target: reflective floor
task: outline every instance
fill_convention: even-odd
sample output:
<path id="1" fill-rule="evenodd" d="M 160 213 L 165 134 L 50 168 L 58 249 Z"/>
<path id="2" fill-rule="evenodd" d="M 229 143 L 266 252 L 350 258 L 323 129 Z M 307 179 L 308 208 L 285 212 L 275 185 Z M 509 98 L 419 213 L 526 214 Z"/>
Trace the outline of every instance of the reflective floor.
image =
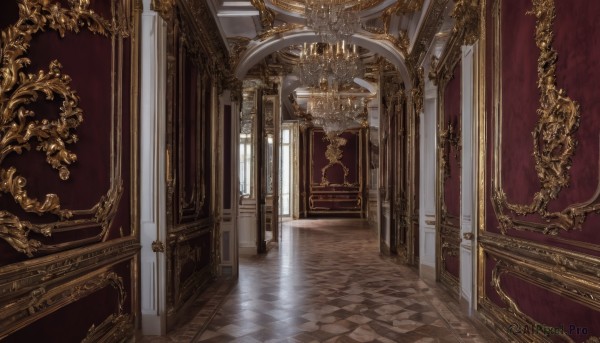
<path id="1" fill-rule="evenodd" d="M 458 304 L 443 290 L 429 286 L 418 278 L 416 271 L 379 256 L 376 236 L 363 220 L 328 219 L 291 221 L 283 225 L 279 247 L 274 247 L 265 255 L 241 258 L 240 278 L 228 294 L 213 290 L 215 296 L 204 296 L 220 305 L 211 321 L 206 313 L 195 319 L 183 330 L 177 330 L 160 341 L 227 342 L 492 342 L 496 339 L 487 329 L 467 318 L 458 308 Z"/>

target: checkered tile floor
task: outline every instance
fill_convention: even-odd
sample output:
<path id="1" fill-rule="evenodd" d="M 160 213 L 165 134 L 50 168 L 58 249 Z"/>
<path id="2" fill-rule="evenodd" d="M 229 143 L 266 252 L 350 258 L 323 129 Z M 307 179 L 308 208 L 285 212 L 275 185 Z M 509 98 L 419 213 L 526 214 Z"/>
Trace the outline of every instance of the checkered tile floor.
<path id="1" fill-rule="evenodd" d="M 368 228 L 366 222 L 359 220 L 326 219 L 293 221 L 283 224 L 281 242 L 264 255 L 241 258 L 239 280 L 227 295 L 211 321 L 200 325 L 200 321 L 196 321 L 196 335 L 181 336 L 181 329 L 164 338 L 150 339 L 146 342 L 350 342 L 494 342 L 495 336 L 479 324 L 468 319 L 445 291 L 429 286 L 420 280 L 413 269 L 398 264 L 378 254 L 378 244 L 373 230 Z M 194 330 L 194 325 L 187 324 L 186 331 Z"/>

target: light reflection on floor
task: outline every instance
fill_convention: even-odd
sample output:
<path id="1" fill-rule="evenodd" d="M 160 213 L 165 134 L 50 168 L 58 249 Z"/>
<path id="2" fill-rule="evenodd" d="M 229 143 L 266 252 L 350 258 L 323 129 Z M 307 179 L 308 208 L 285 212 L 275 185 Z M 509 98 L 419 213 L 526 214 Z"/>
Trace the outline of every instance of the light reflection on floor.
<path id="1" fill-rule="evenodd" d="M 458 305 L 442 290 L 430 287 L 418 278 L 415 270 L 379 256 L 377 238 L 362 220 L 321 219 L 285 222 L 282 227 L 280 243 L 265 255 L 246 257 L 240 260 L 240 279 L 224 299 L 221 306 L 204 331 L 192 334 L 195 324 L 200 331 L 201 319 L 187 327 L 187 335 L 171 335 L 160 340 L 168 342 L 415 342 L 493 342 L 495 338 L 488 330 L 469 320 L 458 310 Z M 159 342 L 156 338 L 147 342 Z"/>

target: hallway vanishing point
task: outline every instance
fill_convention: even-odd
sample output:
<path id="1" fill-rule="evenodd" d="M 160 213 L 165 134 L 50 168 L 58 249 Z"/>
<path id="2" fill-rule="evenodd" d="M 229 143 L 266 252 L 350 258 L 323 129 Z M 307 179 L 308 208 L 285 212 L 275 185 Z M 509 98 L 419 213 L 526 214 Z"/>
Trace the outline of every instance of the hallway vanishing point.
<path id="1" fill-rule="evenodd" d="M 484 326 L 469 319 L 460 311 L 457 303 L 448 296 L 444 290 L 429 285 L 419 279 L 416 271 L 379 255 L 376 233 L 363 220 L 320 219 L 291 221 L 283 224 L 280 245 L 272 248 L 267 254 L 240 258 L 240 276 L 208 325 L 195 318 L 190 323 L 166 337 L 142 340 L 150 342 L 365 342 L 492 342 L 496 339 Z"/>

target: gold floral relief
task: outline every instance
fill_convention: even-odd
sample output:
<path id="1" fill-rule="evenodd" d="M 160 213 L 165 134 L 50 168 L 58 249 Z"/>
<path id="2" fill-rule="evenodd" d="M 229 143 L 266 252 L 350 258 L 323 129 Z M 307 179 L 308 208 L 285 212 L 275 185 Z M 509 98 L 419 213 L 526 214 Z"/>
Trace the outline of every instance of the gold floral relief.
<path id="1" fill-rule="evenodd" d="M 322 176 L 320 186 L 327 186 L 331 184 L 327 178 L 327 172 L 332 166 L 337 165 L 341 166 L 343 170 L 343 174 L 344 180 L 343 185 L 348 186 L 352 185 L 348 182 L 347 178 L 349 175 L 349 168 L 345 166 L 341 160 L 343 156 L 343 152 L 341 148 L 346 145 L 347 141 L 346 139 L 338 136 L 333 135 L 322 138 L 329 141 L 329 143 L 325 152 L 325 155 L 329 162 L 326 166 L 321 169 Z"/>
<path id="2" fill-rule="evenodd" d="M 165 21 L 169 21 L 172 18 L 173 12 L 175 5 L 175 0 L 152 0 L 151 3 L 151 9 L 157 12 Z"/>
<path id="3" fill-rule="evenodd" d="M 26 55 L 34 34 L 50 29 L 57 31 L 62 38 L 68 33 L 77 33 L 84 29 L 103 36 L 128 36 L 131 28 L 121 5 L 116 10 L 113 2 L 113 18 L 109 21 L 88 8 L 90 2 L 70 0 L 68 9 L 48 1 L 21 0 L 18 4 L 19 16 L 17 21 L 2 31 L 0 78 L 0 192 L 10 195 L 24 211 L 41 215 L 51 214 L 60 218 L 57 223 L 37 224 L 22 220 L 16 215 L 7 211 L 0 211 L 0 236 L 16 250 L 30 257 L 45 246 L 39 241 L 28 237 L 31 232 L 47 236 L 64 227 L 80 228 L 89 223 L 101 223 L 104 233 L 116 209 L 121 189 L 120 180 L 116 180 L 107 194 L 91 210 L 77 211 L 62 208 L 58 194 L 46 194 L 42 201 L 29 196 L 26 189 L 27 180 L 19 174 L 15 167 L 4 165 L 5 158 L 12 154 L 20 155 L 27 151 L 34 150 L 45 154 L 47 164 L 58 171 L 58 176 L 62 181 L 70 178 L 69 166 L 77 161 L 77 156 L 68 148 L 79 140 L 74 130 L 82 123 L 84 115 L 79 105 L 79 98 L 70 85 L 71 77 L 61 72 L 62 64 L 55 60 L 50 62 L 47 70 L 26 74 L 23 70 L 31 61 Z M 49 101 L 61 99 L 58 118 L 50 119 L 40 116 L 32 110 L 30 105 L 43 100 Z M 69 219 L 75 214 L 90 215 L 92 219 Z"/>
<path id="4" fill-rule="evenodd" d="M 421 65 L 421 67 L 417 68 L 414 79 L 414 86 L 411 92 L 412 103 L 414 104 L 415 114 L 416 116 L 420 115 L 423 111 L 424 95 L 424 86 L 425 82 L 424 77 L 424 69 Z"/>
<path id="5" fill-rule="evenodd" d="M 453 32 L 461 36 L 461 40 L 464 45 L 470 45 L 475 43 L 479 38 L 479 0 L 455 0 L 455 6 L 450 16 L 456 20 Z"/>
<path id="6" fill-rule="evenodd" d="M 300 29 L 304 27 L 305 26 L 298 24 L 294 24 L 284 23 L 278 26 L 276 26 L 270 27 L 259 34 L 257 38 L 261 41 L 267 40 L 267 39 L 277 35 L 280 35 L 289 31 Z"/>
<path id="7" fill-rule="evenodd" d="M 25 293 L 20 293 L 3 306 L 0 321 L 0 339 L 4 338 L 51 313 L 72 303 L 89 296 L 107 287 L 112 287 L 117 293 L 116 301 L 118 300 L 116 311 L 108 316 L 105 320 L 97 325 L 93 325 L 89 328 L 86 338 L 81 342 L 121 341 L 132 335 L 133 327 L 130 314 L 125 313 L 125 302 L 127 298 L 127 294 L 122 277 L 106 267 L 80 277 L 59 283 L 42 282 L 32 287 Z M 112 337 L 117 339 L 107 339 Z"/>
<path id="8" fill-rule="evenodd" d="M 454 158 L 460 166 L 462 148 L 460 127 L 456 127 L 452 123 L 448 123 L 447 128 L 442 130 L 439 137 L 439 149 L 441 150 L 440 159 L 440 169 L 443 170 L 445 180 L 451 176 L 450 160 L 452 156 L 451 152 L 454 151 Z"/>
<path id="9" fill-rule="evenodd" d="M 494 185 L 492 198 L 502 234 L 510 229 L 525 230 L 556 236 L 560 231 L 568 231 L 581 228 L 588 214 L 600 210 L 599 194 L 595 194 L 593 198 L 583 203 L 571 205 L 559 212 L 548 211 L 549 202 L 557 198 L 562 189 L 569 185 L 572 161 L 577 145 L 576 134 L 580 124 L 580 111 L 578 103 L 566 95 L 566 91 L 557 87 L 556 72 L 558 55 L 552 45 L 554 34 L 552 28 L 555 17 L 555 4 L 553 0 L 533 0 L 533 9 L 526 14 L 536 16 L 535 38 L 536 44 L 540 51 L 537 68 L 538 74 L 537 86 L 540 93 L 540 104 L 537 110 L 538 121 L 532 133 L 533 152 L 536 173 L 540 182 L 541 189 L 535 193 L 529 204 L 515 204 L 509 202 L 501 184 L 499 151 L 501 143 L 496 143 L 495 150 Z M 514 218 L 514 216 L 524 216 L 536 213 L 544 219 L 544 223 L 525 223 Z"/>
<path id="10" fill-rule="evenodd" d="M 272 28 L 273 27 L 274 19 L 274 15 L 273 11 L 266 7 L 264 0 L 250 0 L 251 4 L 259 11 L 259 15 L 260 19 L 263 29 L 267 30 Z"/>
<path id="11" fill-rule="evenodd" d="M 500 331 L 510 330 L 510 325 L 517 324 L 532 327 L 547 327 L 522 311 L 517 300 L 505 291 L 503 287 L 503 277 L 509 275 L 517 278 L 524 282 L 544 288 L 553 293 L 596 311 L 600 310 L 600 288 L 597 283 L 598 271 L 598 258 L 558 248 L 551 249 L 544 245 L 510 237 L 486 234 L 480 237 L 480 242 L 490 258 L 496 262 L 492 272 L 490 284 L 507 308 L 502 308 L 492 303 L 487 300 L 483 302 L 484 310 L 494 317 L 495 325 L 499 325 Z M 566 342 L 574 341 L 563 331 L 557 331 L 558 336 Z M 531 341 L 535 337 L 534 331 L 531 336 L 522 338 Z M 599 337 L 590 337 L 586 342 L 592 342 Z M 515 332 L 506 332 L 511 335 Z"/>
<path id="12" fill-rule="evenodd" d="M 95 280 L 78 288 L 78 290 L 88 291 L 93 288 L 97 290 L 110 285 L 118 291 L 118 296 L 119 302 L 117 312 L 108 316 L 105 320 L 98 325 L 93 325 L 89 328 L 86 336 L 81 343 L 102 342 L 113 342 L 124 341 L 131 336 L 133 329 L 132 321 L 129 314 L 126 314 L 124 310 L 125 300 L 127 296 L 123 283 L 122 278 L 113 272 L 108 272 Z"/>

